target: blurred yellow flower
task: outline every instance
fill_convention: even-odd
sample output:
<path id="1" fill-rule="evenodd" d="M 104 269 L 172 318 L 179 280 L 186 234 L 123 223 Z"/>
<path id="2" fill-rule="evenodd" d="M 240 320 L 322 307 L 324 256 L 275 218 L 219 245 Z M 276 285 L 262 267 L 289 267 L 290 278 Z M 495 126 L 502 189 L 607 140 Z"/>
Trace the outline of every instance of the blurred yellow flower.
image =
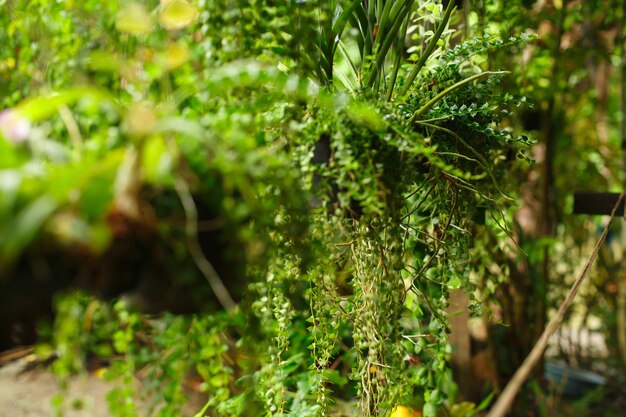
<path id="1" fill-rule="evenodd" d="M 3 61 L 0 61 L 0 71 L 11 70 L 15 68 L 16 61 L 15 60 L 13 57 L 10 57 Z"/>
<path id="2" fill-rule="evenodd" d="M 393 411 L 391 415 L 391 417 L 421 417 L 422 413 L 412 409 L 412 408 L 406 406 L 398 405 Z"/>

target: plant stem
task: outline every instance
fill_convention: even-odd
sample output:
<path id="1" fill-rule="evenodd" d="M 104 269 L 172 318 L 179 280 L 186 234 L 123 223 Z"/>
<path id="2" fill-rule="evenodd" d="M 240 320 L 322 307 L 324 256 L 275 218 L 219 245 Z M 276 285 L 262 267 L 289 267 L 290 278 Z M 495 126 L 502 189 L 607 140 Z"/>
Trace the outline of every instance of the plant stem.
<path id="1" fill-rule="evenodd" d="M 488 161 L 474 148 L 466 142 L 463 138 L 453 131 L 443 127 L 427 123 L 420 122 L 421 125 L 428 127 L 441 131 L 448 134 L 452 136 L 456 139 L 464 146 L 472 152 L 481 163 L 484 169 L 492 180 L 495 187 L 502 196 L 503 197 L 508 200 L 514 200 L 504 193 L 499 186 L 495 177 L 495 176 L 489 167 Z"/>
<path id="2" fill-rule="evenodd" d="M 422 54 L 416 65 L 408 76 L 402 89 L 400 92 L 400 96 L 404 96 L 409 89 L 420 71 L 433 51 L 444 31 L 454 8 L 454 1 L 449 1 L 442 20 L 439 25 L 435 34 L 429 43 L 426 49 Z"/>
<path id="3" fill-rule="evenodd" d="M 468 83 L 480 78 L 491 75 L 498 75 L 511 73 L 508 71 L 486 71 L 472 76 L 466 79 L 462 80 L 447 88 L 438 94 L 419 109 L 413 114 L 409 120 L 409 124 L 418 121 L 420 117 L 428 110 L 437 102 L 456 89 Z"/>

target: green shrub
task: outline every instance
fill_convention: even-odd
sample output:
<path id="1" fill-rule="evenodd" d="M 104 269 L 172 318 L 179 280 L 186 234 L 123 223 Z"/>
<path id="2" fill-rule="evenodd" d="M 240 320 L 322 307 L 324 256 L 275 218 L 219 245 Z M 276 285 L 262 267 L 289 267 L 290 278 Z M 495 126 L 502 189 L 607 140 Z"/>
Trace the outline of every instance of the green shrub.
<path id="1" fill-rule="evenodd" d="M 4 123 L 0 154 L 0 257 L 1 285 L 33 274 L 25 266 L 36 256 L 51 263 L 61 289 L 76 281 L 116 296 L 140 286 L 157 285 L 157 300 L 173 288 L 212 292 L 216 296 L 189 303 L 211 313 L 192 317 L 161 316 L 153 321 L 128 310 L 119 302 L 112 308 L 83 296 L 60 304 L 52 341 L 59 357 L 55 368 L 62 375 L 75 370 L 86 353 L 112 355 L 110 370 L 127 384 L 110 394 L 111 408 L 118 416 L 134 414 L 133 374 L 148 366 L 144 384 L 165 404 L 154 409 L 158 416 L 177 415 L 185 401 L 181 386 L 190 367 L 202 378 L 209 415 L 329 415 L 336 401 L 358 401 L 358 416 L 385 415 L 398 403 L 422 407 L 426 416 L 454 400 L 445 312 L 449 290 L 462 288 L 472 295 L 476 285 L 469 279 L 471 232 L 479 205 L 490 208 L 496 228 L 513 190 L 506 176 L 528 145 L 528 139 L 501 128 L 502 116 L 525 100 L 497 90 L 503 71 L 480 72 L 479 61 L 487 51 L 529 41 L 527 36 L 504 41 L 489 36 L 450 47 L 453 31 L 448 26 L 454 9 L 433 1 L 271 1 L 237 2 L 173 0 L 120 5 L 116 2 L 10 2 L 0 21 L 11 22 L 0 34 L 15 55 L 0 56 L 11 93 L 1 100 L 14 121 Z M 246 268 L 227 277 L 216 270 L 209 250 L 224 242 L 202 230 L 204 224 L 220 229 Z M 45 25 L 32 19 L 33 7 L 45 7 Z M 95 317 L 88 310 L 97 304 L 99 325 L 77 326 Z M 232 278 L 244 274 L 246 291 L 229 284 Z M 29 59 L 43 47 L 54 60 Z"/>

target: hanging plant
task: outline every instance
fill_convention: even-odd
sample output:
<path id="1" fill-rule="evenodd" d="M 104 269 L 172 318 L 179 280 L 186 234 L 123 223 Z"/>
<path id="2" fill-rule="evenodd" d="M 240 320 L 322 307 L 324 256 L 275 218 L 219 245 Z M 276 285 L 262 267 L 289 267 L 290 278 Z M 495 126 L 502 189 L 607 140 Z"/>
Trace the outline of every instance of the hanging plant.
<path id="1" fill-rule="evenodd" d="M 0 181 L 0 222 L 6 229 L 10 218 L 30 219 L 0 253 L 0 268 L 32 280 L 31 271 L 21 267 L 32 256 L 42 257 L 68 276 L 74 274 L 115 296 L 131 294 L 142 301 L 176 301 L 176 291 L 183 289 L 183 308 L 212 312 L 208 319 L 166 317 L 147 324 L 121 304 L 102 316 L 119 321 L 121 332 L 94 335 L 98 340 L 113 337 L 112 349 L 124 358 L 114 369 L 129 381 L 141 365 L 151 368 L 153 381 L 168 383 L 172 414 L 184 403 L 180 388 L 186 368 L 192 366 L 205 381 L 202 390 L 212 396 L 204 410 L 212 415 L 330 415 L 343 400 L 361 416 L 377 416 L 414 408 L 431 417 L 454 400 L 445 310 L 450 290 L 463 289 L 470 295 L 475 288 L 469 278 L 471 229 L 479 205 L 491 208 L 496 220 L 514 195 L 505 175 L 530 142 L 500 127 L 502 114 L 524 100 L 498 91 L 506 71 L 481 72 L 475 60 L 491 50 L 529 41 L 529 37 L 471 40 L 451 48 L 455 2 L 422 1 L 226 2 L 162 1 L 153 13 L 142 2 L 120 7 L 110 2 L 86 2 L 82 10 L 103 10 L 110 34 L 101 34 L 81 47 L 87 56 L 80 76 L 92 87 L 75 89 L 63 78 L 61 92 L 15 106 L 35 133 L 22 140 L 0 139 L 0 158 L 20 182 Z M 81 225 L 82 236 L 59 248 L 58 234 L 67 218 Z M 56 250 L 71 252 L 79 248 L 89 255 L 68 266 L 54 261 Z M 129 388 L 115 392 L 116 411 L 123 416 L 135 392 Z M 60 155 L 38 151 L 41 144 L 55 143 Z M 220 370 L 232 351 L 237 363 Z M 158 337 L 160 325 L 169 330 L 170 339 Z M 134 337 L 132 329 L 146 335 L 145 341 Z"/>

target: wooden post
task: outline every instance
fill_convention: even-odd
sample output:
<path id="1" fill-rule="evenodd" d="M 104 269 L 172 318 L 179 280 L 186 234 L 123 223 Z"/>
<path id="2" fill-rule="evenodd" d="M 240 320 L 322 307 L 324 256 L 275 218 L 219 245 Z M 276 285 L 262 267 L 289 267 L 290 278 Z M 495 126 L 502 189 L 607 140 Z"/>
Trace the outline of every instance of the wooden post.
<path id="1" fill-rule="evenodd" d="M 626 61 L 626 37 L 624 33 L 624 26 L 626 23 L 626 0 L 622 0 L 622 6 L 620 31 L 618 39 L 621 43 L 621 59 L 620 68 L 621 72 L 620 95 L 621 122 L 620 129 L 623 163 L 624 172 L 626 172 Z M 623 364 L 626 364 L 626 257 L 623 251 L 622 256 L 622 268 L 621 275 L 618 279 L 617 308 L 617 326 L 618 344 Z M 626 247 L 626 224 L 622 223 L 622 236 L 624 247 Z M 626 220 L 626 208 L 622 212 Z M 624 186 L 626 189 L 626 175 L 624 181 Z"/>
<path id="2" fill-rule="evenodd" d="M 453 348 L 451 363 L 455 378 L 459 387 L 459 392 L 462 400 L 468 401 L 473 399 L 476 388 L 476 381 L 472 381 L 471 364 L 471 342 L 469 328 L 469 320 L 470 316 L 469 307 L 469 298 L 462 289 L 456 290 L 450 292 L 449 304 L 447 311 L 451 332 L 448 340 Z"/>

